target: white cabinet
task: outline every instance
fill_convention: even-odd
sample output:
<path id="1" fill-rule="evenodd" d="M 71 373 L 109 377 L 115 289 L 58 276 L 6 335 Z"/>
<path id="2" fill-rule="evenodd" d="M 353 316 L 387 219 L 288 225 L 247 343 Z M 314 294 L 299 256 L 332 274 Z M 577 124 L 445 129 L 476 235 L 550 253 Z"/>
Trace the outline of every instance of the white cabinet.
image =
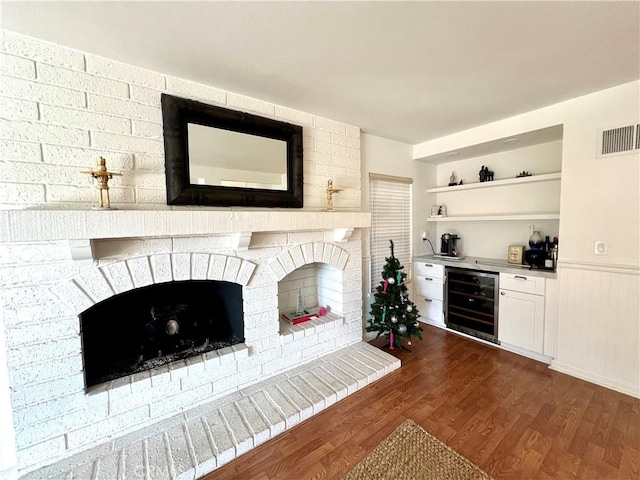
<path id="1" fill-rule="evenodd" d="M 543 354 L 544 340 L 545 278 L 523 275 L 500 273 L 500 288 L 498 326 L 498 339 L 504 348 L 508 345 L 521 349 L 541 355 Z"/>
<path id="2" fill-rule="evenodd" d="M 419 315 L 421 320 L 427 323 L 442 327 L 445 327 L 443 312 L 443 299 L 445 272 L 444 265 L 433 264 L 428 262 L 415 262 L 414 265 L 415 278 L 414 282 L 415 288 L 414 302 L 419 311 Z"/>

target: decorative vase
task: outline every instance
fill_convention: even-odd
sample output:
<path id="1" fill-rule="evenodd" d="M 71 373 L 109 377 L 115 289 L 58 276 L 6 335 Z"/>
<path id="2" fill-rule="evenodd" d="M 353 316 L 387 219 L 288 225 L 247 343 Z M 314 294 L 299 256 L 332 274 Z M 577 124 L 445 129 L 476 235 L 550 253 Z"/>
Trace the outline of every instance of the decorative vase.
<path id="1" fill-rule="evenodd" d="M 535 230 L 529 239 L 529 245 L 532 249 L 541 250 L 544 244 L 544 240 L 542 236 L 539 231 Z"/>

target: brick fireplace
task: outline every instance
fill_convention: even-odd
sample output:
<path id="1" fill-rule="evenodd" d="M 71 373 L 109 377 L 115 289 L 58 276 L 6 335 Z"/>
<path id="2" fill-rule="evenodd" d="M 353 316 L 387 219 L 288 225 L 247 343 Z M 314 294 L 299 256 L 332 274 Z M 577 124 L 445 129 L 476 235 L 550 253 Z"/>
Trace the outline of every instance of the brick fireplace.
<path id="1" fill-rule="evenodd" d="M 264 380 L 313 362 L 341 349 L 362 344 L 363 319 L 361 229 L 369 225 L 369 214 L 340 212 L 233 212 L 232 222 L 227 211 L 98 212 L 84 211 L 0 211 L 4 242 L 0 259 L 15 266 L 3 271 L 1 295 L 16 453 L 19 472 L 25 473 L 175 417 L 195 407 L 217 400 Z M 215 280 L 242 286 L 245 341 L 87 388 L 83 371 L 80 315 L 92 307 L 116 295 L 152 285 L 186 281 Z M 328 306 L 328 315 L 294 327 L 279 319 L 279 313 L 294 308 L 298 292 L 302 294 L 305 307 Z M 139 235 L 141 215 L 149 235 Z M 105 223 L 114 226 L 107 237 L 101 230 Z M 252 229 L 246 228 L 254 215 L 258 219 Z M 132 237 L 119 232 L 132 231 Z"/>
<path id="2" fill-rule="evenodd" d="M 370 214 L 361 213 L 361 168 L 360 131 L 358 127 L 247 96 L 2 30 L 0 47 L 5 63 L 0 77 L 6 102 L 0 129 L 0 162 L 4 168 L 0 188 L 0 434 L 0 477 L 20 475 L 84 478 L 197 477 L 316 413 L 399 366 L 391 357 L 362 342 L 363 302 L 362 234 L 370 223 Z M 294 211 L 167 207 L 160 94 L 167 93 L 303 126 L 304 174 L 304 209 Z M 86 388 L 84 373 L 80 315 L 102 301 L 149 286 L 184 281 L 223 281 L 239 286 L 242 291 L 244 342 Z M 124 174 L 110 182 L 111 201 L 118 211 L 91 211 L 97 190 L 82 173 L 100 156 L 107 158 L 110 169 Z M 329 315 L 294 327 L 279 322 L 279 312 L 294 310 L 299 291 L 306 306 L 323 305 L 331 307 Z M 335 212 L 325 212 L 327 179 L 343 190 L 335 199 Z M 41 474 L 40 467 L 56 463 L 57 474 Z M 81 470 L 68 472 L 63 465 L 67 460 Z M 152 466 L 151 459 L 166 463 Z M 84 459 L 75 456 L 93 451 Z"/>

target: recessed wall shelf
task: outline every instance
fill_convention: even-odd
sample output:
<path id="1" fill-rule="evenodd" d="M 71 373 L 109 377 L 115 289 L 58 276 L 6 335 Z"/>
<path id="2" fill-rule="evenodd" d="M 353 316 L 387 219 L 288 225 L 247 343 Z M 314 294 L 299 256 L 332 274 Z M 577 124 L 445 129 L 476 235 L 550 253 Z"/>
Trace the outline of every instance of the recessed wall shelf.
<path id="1" fill-rule="evenodd" d="M 484 182 L 479 182 L 454 186 L 450 186 L 438 187 L 427 189 L 427 193 L 446 193 L 483 188 L 497 187 L 510 185 L 530 183 L 547 182 L 561 179 L 561 172 L 554 172 L 556 173 L 543 174 L 517 178 L 499 180 Z"/>
<path id="2" fill-rule="evenodd" d="M 524 213 L 504 214 L 491 214 L 469 215 L 438 217 L 428 218 L 427 222 L 461 222 L 484 221 L 507 221 L 522 220 L 526 221 L 533 220 L 559 220 L 560 216 L 559 212 L 549 212 L 547 213 L 532 213 L 528 214 Z"/>

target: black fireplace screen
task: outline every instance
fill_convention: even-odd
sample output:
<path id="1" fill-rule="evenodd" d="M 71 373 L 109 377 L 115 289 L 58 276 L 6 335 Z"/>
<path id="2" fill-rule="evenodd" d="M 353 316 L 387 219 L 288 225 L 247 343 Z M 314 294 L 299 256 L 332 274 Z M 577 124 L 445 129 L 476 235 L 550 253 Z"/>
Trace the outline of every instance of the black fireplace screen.
<path id="1" fill-rule="evenodd" d="M 163 283 L 141 288 L 117 295 L 101 302 L 88 309 L 80 315 L 85 377 L 87 387 L 217 349 L 244 342 L 244 332 L 242 286 L 234 283 L 215 281 L 183 281 Z"/>

